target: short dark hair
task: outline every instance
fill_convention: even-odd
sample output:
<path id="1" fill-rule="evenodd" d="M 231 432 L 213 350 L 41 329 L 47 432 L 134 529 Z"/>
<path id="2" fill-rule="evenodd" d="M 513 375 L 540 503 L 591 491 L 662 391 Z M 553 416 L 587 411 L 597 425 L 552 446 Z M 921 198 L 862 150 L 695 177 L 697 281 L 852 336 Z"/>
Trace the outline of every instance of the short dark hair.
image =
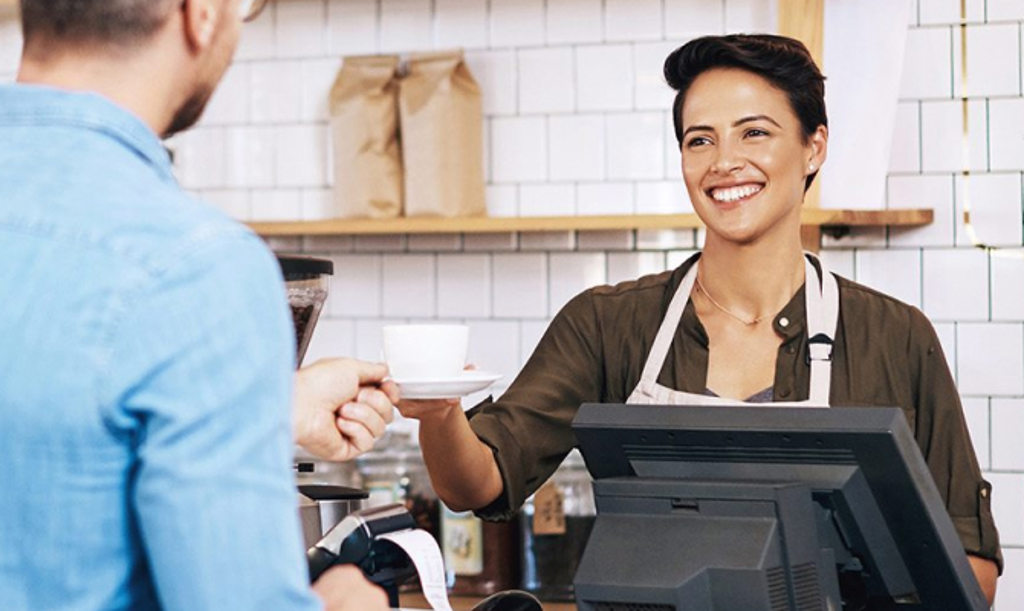
<path id="1" fill-rule="evenodd" d="M 800 122 L 804 139 L 810 138 L 820 125 L 828 126 L 824 97 L 824 77 L 805 46 L 798 40 L 782 36 L 763 34 L 735 34 L 722 36 L 706 36 L 695 39 L 678 48 L 669 55 L 664 64 L 664 76 L 669 85 L 677 91 L 673 105 L 673 122 L 677 141 L 682 144 L 682 121 L 681 112 L 687 91 L 697 77 L 704 72 L 716 68 L 735 68 L 748 71 L 764 78 L 787 95 L 790 105 Z M 807 177 L 806 187 L 809 187 L 817 172 Z"/>
<path id="2" fill-rule="evenodd" d="M 158 30 L 178 0 L 21 0 L 20 5 L 23 35 L 26 43 L 37 37 L 49 41 L 66 41 L 75 43 L 130 44 L 144 39 Z"/>

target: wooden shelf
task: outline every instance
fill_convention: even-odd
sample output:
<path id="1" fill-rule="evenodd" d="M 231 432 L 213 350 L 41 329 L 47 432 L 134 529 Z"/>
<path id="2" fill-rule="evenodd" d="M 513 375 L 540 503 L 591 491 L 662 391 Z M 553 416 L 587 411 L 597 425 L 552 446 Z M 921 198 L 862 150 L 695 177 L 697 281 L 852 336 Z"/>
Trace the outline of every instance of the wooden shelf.
<path id="1" fill-rule="evenodd" d="M 253 222 L 248 225 L 259 234 L 268 237 L 293 236 L 467 233 L 495 233 L 565 231 L 591 231 L 649 229 L 675 229 L 700 228 L 702 224 L 696 214 L 650 215 L 521 217 L 401 218 L 380 220 L 368 219 L 334 219 L 315 221 L 269 222 Z M 842 232 L 851 227 L 876 226 L 920 226 L 932 223 L 934 212 L 930 209 L 867 210 L 805 208 L 802 213 L 802 225 Z"/>

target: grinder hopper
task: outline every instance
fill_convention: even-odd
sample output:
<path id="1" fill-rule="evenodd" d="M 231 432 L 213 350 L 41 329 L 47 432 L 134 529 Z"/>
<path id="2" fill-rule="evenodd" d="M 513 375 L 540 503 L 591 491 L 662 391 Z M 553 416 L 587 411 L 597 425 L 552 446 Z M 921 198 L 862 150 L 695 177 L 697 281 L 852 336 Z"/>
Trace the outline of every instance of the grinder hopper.
<path id="1" fill-rule="evenodd" d="M 306 256 L 278 254 L 277 259 L 283 274 L 295 329 L 296 341 L 296 367 L 301 365 L 322 308 L 328 294 L 328 276 L 333 275 L 333 261 Z"/>

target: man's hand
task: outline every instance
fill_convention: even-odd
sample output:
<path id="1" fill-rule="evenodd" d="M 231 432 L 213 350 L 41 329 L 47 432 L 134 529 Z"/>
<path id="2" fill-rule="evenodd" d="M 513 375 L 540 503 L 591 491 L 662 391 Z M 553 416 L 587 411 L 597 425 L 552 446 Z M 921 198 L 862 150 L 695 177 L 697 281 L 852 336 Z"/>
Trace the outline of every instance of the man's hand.
<path id="1" fill-rule="evenodd" d="M 321 575 L 312 586 L 313 591 L 323 600 L 325 611 L 385 611 L 389 609 L 387 597 L 384 590 L 366 580 L 360 569 L 352 565 L 341 565 L 333 567 Z"/>
<path id="2" fill-rule="evenodd" d="M 295 442 L 311 453 L 326 460 L 341 461 L 349 460 L 371 449 L 375 441 L 383 435 L 387 424 L 393 420 L 393 405 L 399 401 L 398 388 L 393 382 L 383 380 L 389 374 L 386 365 L 345 358 L 321 360 L 298 371 L 296 375 L 293 411 Z"/>

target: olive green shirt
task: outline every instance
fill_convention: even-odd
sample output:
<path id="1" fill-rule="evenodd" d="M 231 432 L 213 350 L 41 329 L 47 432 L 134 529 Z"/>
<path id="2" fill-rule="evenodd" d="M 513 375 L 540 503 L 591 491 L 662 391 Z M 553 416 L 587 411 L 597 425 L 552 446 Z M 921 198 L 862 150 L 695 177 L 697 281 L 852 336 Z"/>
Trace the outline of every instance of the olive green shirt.
<path id="1" fill-rule="evenodd" d="M 502 496 L 477 514 L 493 520 L 508 517 L 545 482 L 576 443 L 570 424 L 579 406 L 585 402 L 624 403 L 635 388 L 668 304 L 698 254 L 674 270 L 611 286 L 596 286 L 576 296 L 558 313 L 519 375 L 498 401 L 482 403 L 469 413 L 472 429 L 493 451 L 505 485 Z M 902 408 L 966 551 L 1003 564 L 990 506 L 990 484 L 983 480 L 965 423 L 959 396 L 934 330 L 920 310 L 871 289 L 839 277 L 840 311 L 833 352 L 830 406 L 897 406 Z M 772 322 L 780 338 L 773 392 L 775 401 L 800 401 L 809 397 L 809 374 L 804 291 L 802 287 Z M 699 394 L 706 390 L 709 339 L 690 302 L 686 307 L 658 382 L 669 388 Z"/>

